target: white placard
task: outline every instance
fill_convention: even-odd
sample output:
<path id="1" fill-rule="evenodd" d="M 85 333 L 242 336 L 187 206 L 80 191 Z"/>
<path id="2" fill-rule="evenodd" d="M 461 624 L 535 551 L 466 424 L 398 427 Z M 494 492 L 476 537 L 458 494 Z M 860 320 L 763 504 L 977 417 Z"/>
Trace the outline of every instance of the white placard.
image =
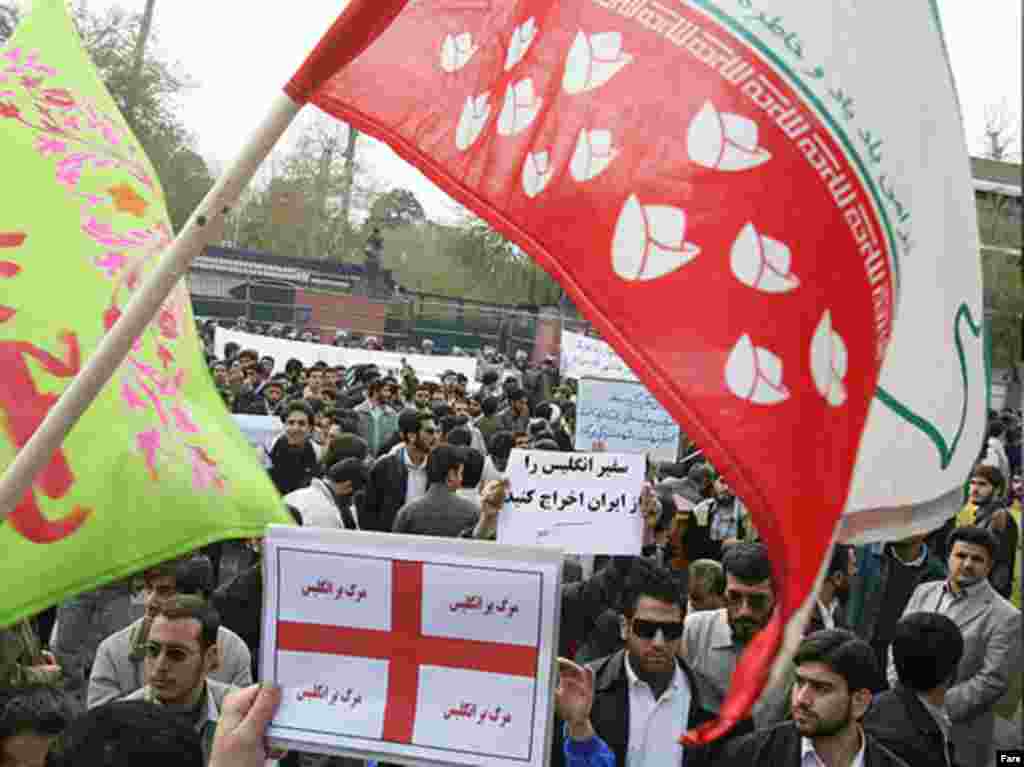
<path id="1" fill-rule="evenodd" d="M 403 358 L 415 372 L 418 378 L 425 381 L 439 381 L 445 371 L 465 374 L 470 381 L 475 379 L 477 363 L 475 359 L 458 356 L 441 356 L 355 349 L 277 338 L 225 329 L 218 326 L 215 331 L 214 350 L 218 358 L 223 358 L 225 345 L 230 342 L 237 343 L 241 349 L 254 349 L 262 356 L 272 356 L 275 361 L 275 373 L 283 372 L 286 361 L 291 358 L 298 359 L 306 368 L 321 360 L 331 366 L 342 365 L 349 367 L 361 364 L 376 364 L 383 372 L 396 376 L 400 374 Z"/>
<path id="2" fill-rule="evenodd" d="M 412 536 L 270 526 L 264 545 L 265 598 L 260 676 L 282 686 L 285 698 L 267 734 L 276 744 L 294 750 L 415 764 L 543 767 L 550 752 L 556 628 L 560 604 L 561 552 L 550 548 L 501 546 L 477 541 L 447 540 Z"/>
<path id="3" fill-rule="evenodd" d="M 274 439 L 283 432 L 284 428 L 280 419 L 276 416 L 262 415 L 232 414 L 233 418 L 248 442 L 256 451 L 261 462 L 265 467 L 269 467 L 270 463 L 268 454 L 272 447 Z"/>
<path id="4" fill-rule="evenodd" d="M 674 461 L 677 456 L 680 432 L 678 424 L 642 384 L 624 381 L 584 379 L 579 382 L 576 410 L 576 425 L 575 444 L 583 448 L 598 441 L 603 442 L 607 450 L 614 452 L 643 453 L 655 460 Z"/>
<path id="5" fill-rule="evenodd" d="M 638 381 L 637 377 L 610 345 L 602 340 L 563 330 L 561 341 L 561 350 L 560 369 L 563 376 L 576 379 L 591 378 L 630 381 Z"/>
<path id="6" fill-rule="evenodd" d="M 574 554 L 610 554 L 639 555 L 642 544 L 644 521 L 639 511 L 640 497 L 645 476 L 646 459 L 643 455 L 614 453 L 569 453 L 549 451 L 512 450 L 507 471 L 511 489 L 510 497 L 499 517 L 497 541 L 510 544 L 557 546 Z"/>

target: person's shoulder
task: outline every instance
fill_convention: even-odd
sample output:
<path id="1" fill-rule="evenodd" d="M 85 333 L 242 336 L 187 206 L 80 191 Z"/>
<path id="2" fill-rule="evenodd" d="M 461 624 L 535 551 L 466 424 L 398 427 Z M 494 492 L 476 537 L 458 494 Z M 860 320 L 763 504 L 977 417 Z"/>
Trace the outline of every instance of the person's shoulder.
<path id="1" fill-rule="evenodd" d="M 232 630 L 222 625 L 218 631 L 218 642 L 222 646 L 226 652 L 232 645 L 234 649 L 239 650 L 243 648 L 248 652 L 248 647 L 244 640 L 236 633 Z"/>
<path id="2" fill-rule="evenodd" d="M 684 620 L 684 631 L 689 632 L 699 632 L 708 630 L 724 618 L 725 608 L 715 610 L 704 610 L 688 613 Z"/>
<path id="3" fill-rule="evenodd" d="M 915 599 L 919 599 L 942 589 L 945 583 L 945 579 L 941 580 L 927 581 L 920 583 L 915 589 L 910 600 L 912 603 Z"/>
<path id="4" fill-rule="evenodd" d="M 103 639 L 98 647 L 97 654 L 104 651 L 113 652 L 122 645 L 130 645 L 133 633 L 145 618 L 139 618 L 128 626 L 119 630 Z"/>
<path id="5" fill-rule="evenodd" d="M 145 695 L 146 691 L 144 687 L 137 689 L 131 693 L 116 699 L 119 701 L 134 701 L 145 700 Z"/>
<path id="6" fill-rule="evenodd" d="M 870 732 L 865 732 L 865 764 L 869 764 L 873 767 L 909 767 L 908 763 L 895 754 L 884 745 L 881 740 L 871 735 Z"/>
<path id="7" fill-rule="evenodd" d="M 727 759 L 750 758 L 765 750 L 800 738 L 791 722 L 782 722 L 773 726 L 734 736 L 723 743 L 714 763 L 734 764 L 734 762 L 724 762 Z"/>

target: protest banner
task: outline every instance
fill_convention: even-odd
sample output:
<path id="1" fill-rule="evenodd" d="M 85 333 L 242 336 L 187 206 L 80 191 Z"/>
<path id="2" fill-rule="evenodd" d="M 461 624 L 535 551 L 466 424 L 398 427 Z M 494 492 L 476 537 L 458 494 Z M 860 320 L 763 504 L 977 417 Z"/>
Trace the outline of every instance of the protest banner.
<path id="1" fill-rule="evenodd" d="M 486 765 L 492 767 L 543 767 L 550 751 L 556 627 L 559 621 L 561 554 L 551 549 L 496 546 L 491 543 L 369 533 L 270 527 L 264 546 L 265 600 L 260 676 L 282 687 L 283 699 L 267 737 L 290 749 L 415 764 Z"/>
<path id="2" fill-rule="evenodd" d="M 680 432 L 678 424 L 641 383 L 584 378 L 580 381 L 577 395 L 575 442 L 576 446 L 588 446 L 598 441 L 604 443 L 607 450 L 614 452 L 646 454 L 654 460 L 673 461 L 677 458 Z"/>
<path id="3" fill-rule="evenodd" d="M 561 341 L 560 369 L 563 376 L 576 379 L 593 378 L 628 381 L 638 381 L 637 377 L 610 345 L 599 339 L 568 331 L 563 331 Z"/>
<path id="4" fill-rule="evenodd" d="M 561 547 L 569 553 L 639 555 L 641 548 L 644 522 L 639 510 L 640 496 L 645 474 L 645 456 L 608 453 L 569 453 L 546 451 L 512 450 L 506 470 L 512 492 L 499 518 L 497 538 L 502 543 L 525 545 L 538 544 Z"/>
<path id="5" fill-rule="evenodd" d="M 351 348 L 269 337 L 217 327 L 215 331 L 214 349 L 219 358 L 224 358 L 224 349 L 227 343 L 234 342 L 242 349 L 256 349 L 260 355 L 274 357 L 277 372 L 283 371 L 286 360 L 293 358 L 299 360 L 306 368 L 321 360 L 331 366 L 342 365 L 349 367 L 362 364 L 375 364 L 385 373 L 398 377 L 405 362 L 412 368 L 421 381 L 439 381 L 446 371 L 465 374 L 470 381 L 476 379 L 476 359 L 466 357 L 411 354 Z"/>

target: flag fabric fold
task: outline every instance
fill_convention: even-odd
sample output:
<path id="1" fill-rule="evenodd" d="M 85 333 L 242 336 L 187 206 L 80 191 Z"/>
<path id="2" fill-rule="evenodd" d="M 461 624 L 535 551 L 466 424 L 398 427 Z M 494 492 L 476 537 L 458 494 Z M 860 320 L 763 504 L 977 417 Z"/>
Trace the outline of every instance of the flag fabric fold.
<path id="1" fill-rule="evenodd" d="M 875 400 L 878 378 L 895 333 L 902 346 L 915 324 L 900 325 L 922 299 L 939 307 L 962 302 L 973 319 L 980 316 L 980 279 L 970 207 L 950 187 L 969 189 L 965 154 L 935 10 L 927 0 L 882 7 L 789 0 L 694 0 L 658 4 L 647 0 L 423 0 L 390 4 L 377 16 L 357 12 L 332 28 L 286 90 L 385 142 L 455 198 L 516 242 L 553 276 L 741 495 L 772 555 L 778 598 L 777 613 L 742 658 L 718 721 L 691 735 L 694 741 L 714 739 L 745 715 L 784 656 L 784 638 L 798 636 L 803 614 L 844 511 L 857 467 L 889 476 L 901 472 L 901 456 L 893 455 L 883 467 L 857 451 L 870 416 L 886 405 Z M 953 270 L 960 282 L 904 282 L 933 266 L 951 241 L 964 261 Z M 323 52 L 352 39 L 373 42 L 333 72 Z M 943 348 L 946 326 L 932 328 L 931 353 Z M 883 512 L 857 533 L 864 537 L 890 520 Z M 975 447 L 974 425 L 964 431 L 962 450 Z M 898 482 L 892 505 L 913 502 Z M 890 377 L 906 392 L 906 364 Z M 893 68 L 899 68 L 903 90 L 891 89 Z"/>
<path id="2" fill-rule="evenodd" d="M 7 467 L 119 316 L 173 238 L 159 179 L 102 83 L 80 41 L 63 0 L 39 0 L 0 52 L 0 130 L 4 161 L 4 201 L 0 208 L 0 278 L 4 286 L 0 311 L 0 468 Z M 0 602 L 0 625 L 7 625 L 72 595 L 217 540 L 260 535 L 268 522 L 289 523 L 275 490 L 227 412 L 206 371 L 185 283 L 173 291 L 116 375 L 47 464 L 21 502 L 0 523 L 0 580 L 9 585 Z"/>

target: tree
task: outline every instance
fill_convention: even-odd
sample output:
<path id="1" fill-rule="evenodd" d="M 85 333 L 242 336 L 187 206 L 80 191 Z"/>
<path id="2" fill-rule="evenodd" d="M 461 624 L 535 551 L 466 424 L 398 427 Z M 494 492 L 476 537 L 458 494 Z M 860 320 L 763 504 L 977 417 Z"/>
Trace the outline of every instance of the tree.
<path id="1" fill-rule="evenodd" d="M 373 224 L 393 229 L 403 225 L 423 222 L 426 218 L 425 213 L 420 203 L 412 192 L 403 188 L 396 188 L 385 193 L 374 202 L 370 212 L 370 219 Z"/>
<path id="2" fill-rule="evenodd" d="M 152 26 L 152 0 L 147 0 L 147 15 L 130 14 L 116 7 L 103 14 L 91 14 L 83 3 L 74 8 L 73 15 L 80 36 L 110 94 L 152 163 L 164 189 L 172 225 L 178 231 L 214 182 L 206 164 L 196 151 L 194 139 L 178 116 L 177 98 L 194 83 L 178 67 L 152 54 L 145 55 L 146 39 L 157 39 L 157 31 Z M 0 3 L 0 43 L 11 35 L 18 17 L 17 6 L 9 1 Z"/>
<path id="3" fill-rule="evenodd" d="M 1018 126 L 1020 120 L 1011 113 L 1005 102 L 999 105 L 991 105 L 985 109 L 984 150 L 984 156 L 997 161 L 1012 161 L 1019 153 L 1013 151 L 1019 140 Z"/>

